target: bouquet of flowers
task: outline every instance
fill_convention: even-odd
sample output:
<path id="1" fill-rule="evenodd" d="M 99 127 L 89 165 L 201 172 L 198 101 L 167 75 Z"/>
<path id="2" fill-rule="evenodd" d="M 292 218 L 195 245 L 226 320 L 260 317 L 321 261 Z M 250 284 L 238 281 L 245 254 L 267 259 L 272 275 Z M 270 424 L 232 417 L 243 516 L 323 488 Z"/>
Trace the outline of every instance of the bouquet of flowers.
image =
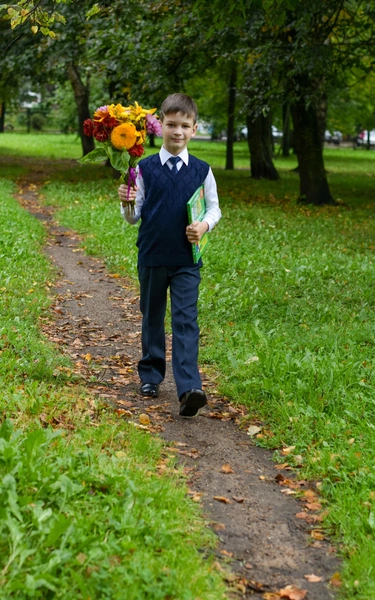
<path id="1" fill-rule="evenodd" d="M 136 176 L 136 164 L 145 151 L 144 147 L 148 134 L 154 134 L 160 136 L 162 132 L 161 124 L 155 113 L 156 109 L 145 110 L 136 102 L 132 105 L 124 107 L 120 104 L 113 104 L 100 107 L 94 112 L 93 120 L 87 118 L 84 122 L 84 134 L 95 138 L 102 145 L 80 159 L 80 163 L 99 163 L 109 158 L 112 167 L 121 172 L 120 182 L 127 184 L 129 193 L 130 188 L 135 186 Z M 133 211 L 135 203 L 131 203 Z"/>

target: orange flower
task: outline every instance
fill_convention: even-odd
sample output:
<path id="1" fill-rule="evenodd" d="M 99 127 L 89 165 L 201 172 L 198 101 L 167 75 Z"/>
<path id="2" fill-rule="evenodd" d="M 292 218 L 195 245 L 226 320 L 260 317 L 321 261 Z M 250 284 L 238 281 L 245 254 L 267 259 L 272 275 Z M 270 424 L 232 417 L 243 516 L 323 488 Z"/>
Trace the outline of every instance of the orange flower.
<path id="1" fill-rule="evenodd" d="M 135 126 L 131 123 L 124 123 L 114 128 L 111 134 L 111 141 L 113 146 L 119 150 L 129 149 L 136 143 L 137 139 L 137 132 Z"/>

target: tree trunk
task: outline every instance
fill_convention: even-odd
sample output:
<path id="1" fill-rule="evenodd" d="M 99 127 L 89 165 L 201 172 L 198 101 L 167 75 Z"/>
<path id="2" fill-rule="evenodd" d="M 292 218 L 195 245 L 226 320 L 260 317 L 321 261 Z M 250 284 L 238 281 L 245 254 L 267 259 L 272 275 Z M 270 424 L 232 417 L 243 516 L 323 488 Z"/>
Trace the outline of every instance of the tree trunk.
<path id="1" fill-rule="evenodd" d="M 5 127 L 5 117 L 6 107 L 5 102 L 1 102 L 0 105 L 0 133 L 4 133 Z"/>
<path id="2" fill-rule="evenodd" d="M 279 180 L 279 175 L 273 163 L 272 156 L 272 140 L 271 119 L 270 115 L 265 116 L 261 115 L 254 120 L 251 115 L 247 117 L 248 139 L 248 143 L 250 154 L 251 178 L 258 179 Z"/>
<path id="3" fill-rule="evenodd" d="M 282 157 L 288 157 L 290 153 L 290 106 L 289 102 L 285 102 L 282 107 L 283 119 L 283 126 L 282 149 Z"/>
<path id="4" fill-rule="evenodd" d="M 226 156 L 226 163 L 225 170 L 234 170 L 234 159 L 233 150 L 235 135 L 235 114 L 236 92 L 237 70 L 237 66 L 234 64 L 231 69 L 229 81 L 228 115 L 227 126 L 227 133 Z"/>
<path id="5" fill-rule="evenodd" d="M 295 138 L 297 142 L 295 147 L 298 160 L 298 170 L 300 178 L 300 195 L 299 200 L 310 204 L 319 205 L 336 204 L 331 194 L 328 183 L 324 166 L 323 152 L 317 120 L 317 115 L 315 107 L 310 105 L 307 109 L 303 100 L 301 100 L 292 104 L 291 111 L 294 127 Z"/>
<path id="6" fill-rule="evenodd" d="M 326 128 L 327 120 L 327 97 L 324 93 L 316 108 L 317 120 L 317 124 L 319 135 L 321 142 L 322 146 L 324 146 L 324 137 Z"/>
<path id="7" fill-rule="evenodd" d="M 76 66 L 72 62 L 68 67 L 68 74 L 72 87 L 77 107 L 79 127 L 79 133 L 81 140 L 83 155 L 85 155 L 95 149 L 94 138 L 85 135 L 83 129 L 83 124 L 86 119 L 91 118 L 89 107 L 89 88 L 83 84 Z"/>

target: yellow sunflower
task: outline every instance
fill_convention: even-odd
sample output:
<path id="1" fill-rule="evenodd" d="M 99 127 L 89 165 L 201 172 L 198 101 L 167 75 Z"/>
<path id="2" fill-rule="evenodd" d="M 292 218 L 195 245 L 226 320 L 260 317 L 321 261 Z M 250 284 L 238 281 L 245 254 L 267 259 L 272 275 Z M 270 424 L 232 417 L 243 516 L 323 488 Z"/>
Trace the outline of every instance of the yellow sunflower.
<path id="1" fill-rule="evenodd" d="M 111 141 L 113 146 L 119 150 L 125 149 L 129 149 L 136 143 L 137 139 L 137 132 L 135 126 L 131 123 L 124 123 L 112 129 L 111 137 Z"/>

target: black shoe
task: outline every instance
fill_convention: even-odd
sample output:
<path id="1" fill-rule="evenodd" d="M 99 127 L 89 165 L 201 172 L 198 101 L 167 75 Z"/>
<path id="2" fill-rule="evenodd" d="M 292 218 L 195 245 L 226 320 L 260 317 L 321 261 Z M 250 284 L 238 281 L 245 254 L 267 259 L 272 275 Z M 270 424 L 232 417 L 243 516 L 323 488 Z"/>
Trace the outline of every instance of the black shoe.
<path id="1" fill-rule="evenodd" d="M 149 397 L 154 397 L 154 398 L 158 397 L 159 391 L 159 384 L 142 383 L 140 389 L 140 391 L 141 395 Z"/>
<path id="2" fill-rule="evenodd" d="M 181 395 L 180 400 L 180 406 L 179 415 L 187 417 L 193 417 L 198 413 L 199 409 L 206 405 L 207 401 L 206 396 L 203 390 L 199 389 L 193 389 L 188 391 Z"/>

